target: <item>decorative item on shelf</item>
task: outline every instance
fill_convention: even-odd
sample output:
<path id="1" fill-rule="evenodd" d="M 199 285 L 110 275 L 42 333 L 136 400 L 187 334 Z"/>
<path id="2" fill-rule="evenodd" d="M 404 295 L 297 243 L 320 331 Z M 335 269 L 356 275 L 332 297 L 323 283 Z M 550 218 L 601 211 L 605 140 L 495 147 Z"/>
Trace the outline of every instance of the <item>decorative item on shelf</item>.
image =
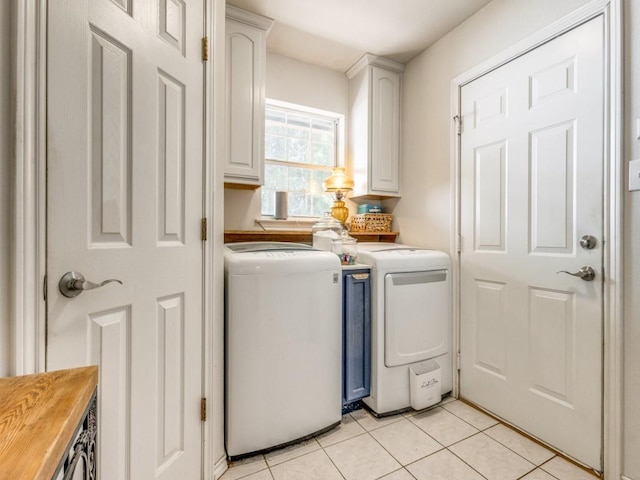
<path id="1" fill-rule="evenodd" d="M 392 220 L 392 214 L 374 213 L 366 213 L 364 214 L 353 215 L 351 218 L 350 231 L 355 232 L 391 232 Z"/>
<path id="2" fill-rule="evenodd" d="M 274 219 L 281 220 L 286 220 L 288 215 L 288 191 L 275 191 L 275 210 Z"/>
<path id="3" fill-rule="evenodd" d="M 323 182 L 323 187 L 324 191 L 332 193 L 335 195 L 335 201 L 332 207 L 331 212 L 332 216 L 343 224 L 344 224 L 349 215 L 349 211 L 343 200 L 347 193 L 353 189 L 354 185 L 354 181 L 348 176 L 347 176 L 343 167 L 336 167 L 332 170 L 332 174 Z"/>
<path id="4" fill-rule="evenodd" d="M 358 253 L 357 246 L 357 240 L 349 235 L 345 229 L 340 236 L 340 238 L 332 240 L 332 250 L 340 259 L 342 265 L 352 265 L 356 263 Z"/>
<path id="5" fill-rule="evenodd" d="M 314 249 L 332 251 L 332 241 L 340 238 L 344 230 L 343 225 L 341 222 L 334 218 L 330 212 L 325 212 L 324 216 L 315 223 L 312 227 L 312 244 Z"/>
<path id="6" fill-rule="evenodd" d="M 359 204 L 357 208 L 357 214 L 374 213 L 382 213 L 382 208 L 380 205 L 370 204 Z"/>

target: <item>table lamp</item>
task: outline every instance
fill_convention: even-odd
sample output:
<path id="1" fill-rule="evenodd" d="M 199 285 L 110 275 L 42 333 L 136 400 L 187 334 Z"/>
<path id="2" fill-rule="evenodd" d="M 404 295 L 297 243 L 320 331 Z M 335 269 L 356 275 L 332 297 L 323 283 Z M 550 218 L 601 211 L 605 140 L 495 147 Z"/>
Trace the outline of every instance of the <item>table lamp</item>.
<path id="1" fill-rule="evenodd" d="M 353 189 L 354 185 L 354 181 L 345 174 L 345 169 L 341 167 L 334 167 L 332 173 L 323 183 L 323 188 L 325 192 L 329 192 L 335 194 L 335 201 L 331 209 L 332 216 L 344 224 L 348 217 L 349 211 L 342 199 L 344 198 L 347 192 Z"/>

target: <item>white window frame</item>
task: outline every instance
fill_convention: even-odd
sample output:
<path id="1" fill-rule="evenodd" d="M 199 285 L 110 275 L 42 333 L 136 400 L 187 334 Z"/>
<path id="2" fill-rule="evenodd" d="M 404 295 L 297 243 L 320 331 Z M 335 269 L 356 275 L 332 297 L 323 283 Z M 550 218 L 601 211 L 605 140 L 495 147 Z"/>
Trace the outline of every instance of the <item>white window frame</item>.
<path id="1" fill-rule="evenodd" d="M 320 109 L 304 105 L 281 101 L 273 99 L 267 98 L 265 103 L 267 108 L 271 108 L 283 110 L 292 113 L 297 113 L 312 116 L 326 120 L 335 122 L 335 167 L 345 166 L 345 115 L 338 113 Z M 261 219 L 257 221 L 262 225 L 288 222 L 306 226 L 311 224 L 320 217 L 312 216 L 290 216 L 288 220 L 275 220 L 272 215 L 261 215 Z M 264 162 L 266 167 L 267 164 L 318 170 L 332 169 L 333 167 L 327 167 L 311 164 L 284 161 L 280 160 L 267 158 L 265 154 Z"/>

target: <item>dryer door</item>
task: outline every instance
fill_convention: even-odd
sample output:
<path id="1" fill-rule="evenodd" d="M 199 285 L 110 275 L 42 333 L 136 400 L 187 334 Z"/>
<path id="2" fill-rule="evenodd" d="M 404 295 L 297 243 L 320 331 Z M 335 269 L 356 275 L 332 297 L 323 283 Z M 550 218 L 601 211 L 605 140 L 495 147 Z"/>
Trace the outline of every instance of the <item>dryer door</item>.
<path id="1" fill-rule="evenodd" d="M 409 364 L 429 359 L 446 353 L 450 350 L 451 328 L 451 312 L 448 270 L 399 273 L 390 273 L 385 276 L 385 366 L 390 367 Z"/>

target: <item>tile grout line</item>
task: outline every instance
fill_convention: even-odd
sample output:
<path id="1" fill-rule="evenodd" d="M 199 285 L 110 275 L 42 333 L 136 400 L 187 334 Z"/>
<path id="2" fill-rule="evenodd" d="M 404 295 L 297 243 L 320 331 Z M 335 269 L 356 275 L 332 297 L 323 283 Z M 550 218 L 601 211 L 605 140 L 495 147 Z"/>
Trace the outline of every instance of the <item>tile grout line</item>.
<path id="1" fill-rule="evenodd" d="M 406 470 L 411 476 L 415 478 L 407 468 L 406 469 L 407 465 L 411 465 L 431 456 L 443 450 L 446 450 L 460 460 L 484 479 L 487 480 L 487 478 L 483 475 L 461 458 L 457 456 L 454 452 L 449 449 L 450 446 L 465 440 L 483 432 L 481 430 L 465 421 L 465 422 L 473 427 L 477 432 L 470 436 L 465 438 L 448 446 L 445 446 L 438 441 L 434 438 L 427 432 L 416 424 L 412 422 L 405 417 L 406 420 L 442 447 L 442 448 L 432 453 L 419 458 L 412 462 L 406 465 L 404 465 L 395 457 L 387 450 L 368 430 L 367 432 L 385 451 L 401 465 L 402 469 Z M 458 418 L 454 413 L 447 411 Z M 388 425 L 390 425 L 398 422 L 394 422 Z M 442 407 L 436 407 L 439 408 L 444 408 Z M 383 477 L 379 477 L 378 480 L 381 478 Z"/>
<path id="2" fill-rule="evenodd" d="M 365 429 L 359 423 L 351 414 L 351 412 L 347 413 L 352 419 L 357 424 L 364 430 L 364 432 L 344 440 L 329 445 L 325 448 L 318 440 L 318 443 L 323 452 L 329 459 L 332 464 L 336 469 L 341 477 L 345 480 L 347 479 L 341 470 L 340 470 L 326 450 L 329 447 L 339 444 L 367 433 Z"/>
<path id="3" fill-rule="evenodd" d="M 485 476 L 475 468 L 462 458 L 457 455 L 454 451 L 450 450 L 449 446 L 459 443 L 459 442 L 454 442 L 456 443 L 450 445 L 446 447 L 446 450 L 451 454 L 457 458 L 475 472 L 482 478 L 486 480 L 488 480 L 486 476 Z M 478 433 L 466 438 L 462 440 L 459 441 L 463 441 L 476 435 L 482 433 L 480 430 Z"/>
<path id="4" fill-rule="evenodd" d="M 382 478 L 387 475 L 399 470 L 405 469 L 405 465 L 397 458 L 390 452 L 369 432 L 367 432 L 372 439 L 389 455 L 400 465 L 400 469 L 392 471 L 387 474 L 383 475 L 382 477 L 378 477 L 378 479 Z M 394 423 L 398 423 L 399 422 L 394 422 L 390 424 L 388 425 L 391 425 Z M 421 458 L 425 458 L 427 457 L 423 457 Z"/>
<path id="5" fill-rule="evenodd" d="M 454 416 L 471 426 L 475 428 L 479 431 L 482 432 L 491 428 L 498 424 L 503 423 L 498 420 L 485 414 L 482 411 L 478 410 L 479 413 L 481 413 L 489 418 L 493 419 L 496 423 L 491 425 L 484 428 L 481 428 L 473 424 L 464 418 L 453 412 L 443 406 L 442 408 Z M 459 400 L 455 400 L 467 405 L 469 405 Z M 455 402 L 450 402 L 448 405 Z"/>
<path id="6" fill-rule="evenodd" d="M 400 470 L 405 470 L 411 477 L 415 479 L 415 477 L 407 470 L 405 465 L 382 445 L 371 433 L 371 431 L 378 430 L 397 423 L 401 422 L 402 420 L 406 420 L 412 425 L 414 424 L 401 414 L 397 414 L 402 417 L 390 423 L 389 424 L 377 427 L 371 430 L 367 430 L 356 418 L 352 416 L 350 411 L 349 414 L 358 425 L 365 430 L 365 434 L 369 435 L 386 453 L 400 465 L 400 468 L 384 474 L 380 477 L 377 477 L 378 480 L 384 477 Z M 356 438 L 364 434 L 360 434 L 332 445 L 329 445 L 328 447 Z M 443 446 L 425 432 L 423 431 L 427 436 L 433 440 L 443 448 L 436 451 L 440 451 L 446 447 Z M 346 478 L 340 469 L 334 464 L 342 476 Z M 333 464 L 333 461 L 330 456 L 327 452 L 325 452 L 332 462 Z M 420 460 L 429 456 L 427 455 L 416 460 L 416 461 Z M 367 415 L 369 415 L 374 418 L 371 413 L 367 411 Z M 324 450 L 324 447 L 320 447 Z"/>
<path id="7" fill-rule="evenodd" d="M 376 478 L 376 479 L 373 480 L 381 480 L 385 477 L 389 475 L 395 474 L 397 472 L 402 471 L 406 471 L 408 475 L 410 475 L 411 478 L 415 480 L 417 478 L 411 474 L 404 466 L 400 466 L 402 467 L 400 468 Z"/>
<path id="8" fill-rule="evenodd" d="M 484 479 L 487 478 L 449 449 L 449 446 L 454 445 L 482 432 L 482 431 L 473 425 L 446 409 L 442 405 L 425 411 L 434 410 L 437 408 L 440 408 L 446 411 L 452 415 L 458 418 L 474 428 L 477 432 L 456 442 L 455 442 L 448 446 L 443 445 L 439 441 L 434 438 L 425 430 L 415 423 L 410 420 L 406 417 L 403 418 L 417 428 L 435 442 L 442 447 L 434 452 L 419 458 L 408 464 L 404 465 L 385 448 L 368 430 L 367 432 L 384 450 L 402 466 L 402 469 L 407 470 L 407 473 L 413 477 L 411 473 L 406 467 L 413 464 L 425 459 L 443 450 L 446 450 L 461 461 Z M 422 411 L 417 413 L 418 414 L 424 413 Z"/>
<path id="9" fill-rule="evenodd" d="M 450 413 L 471 426 L 477 430 L 477 432 L 467 437 L 461 439 L 445 447 L 449 452 L 458 458 L 464 463 L 485 478 L 487 478 L 470 465 L 463 459 L 457 455 L 454 451 L 450 450 L 450 447 L 463 442 L 475 436 L 482 434 L 491 440 L 502 446 L 527 462 L 533 466 L 533 469 L 529 470 L 522 476 L 517 478 L 520 479 L 536 470 L 549 461 L 555 457 L 555 456 L 547 460 L 540 465 L 536 465 L 535 463 L 516 452 L 500 441 L 486 434 L 486 430 L 487 430 L 503 423 L 499 422 L 483 429 L 481 429 L 467 421 L 453 412 L 446 410 Z"/>
<path id="10" fill-rule="evenodd" d="M 401 469 L 406 470 L 411 476 L 415 478 L 408 470 L 406 466 L 417 462 L 444 450 L 449 449 L 437 440 L 415 423 L 410 420 L 402 414 L 397 414 L 403 416 L 403 418 L 382 427 L 377 428 L 367 432 L 385 451 L 401 465 Z M 421 457 L 405 465 L 383 446 L 371 433 L 371 431 L 380 429 L 393 424 L 398 423 L 403 420 L 406 420 L 411 425 L 415 427 L 441 447 L 441 448 L 427 455 Z M 426 409 L 413 413 L 412 417 L 422 413 L 442 407 L 438 406 Z"/>
<path id="11" fill-rule="evenodd" d="M 366 430 L 363 432 L 353 436 L 336 442 L 329 445 L 324 446 L 318 442 L 320 445 L 322 449 L 328 448 L 334 445 L 339 445 L 337 444 L 343 443 L 354 438 L 367 434 L 368 433 Z"/>
<path id="12" fill-rule="evenodd" d="M 414 461 L 409 463 L 410 464 L 414 463 L 430 456 L 442 450 L 447 448 L 430 435 L 425 431 L 412 422 L 405 418 L 404 419 L 408 421 L 410 425 L 412 425 L 419 429 L 419 430 L 441 447 L 441 448 L 429 454 L 419 458 Z M 405 465 L 390 452 L 369 432 L 367 432 L 373 439 L 375 441 L 393 458 L 400 464 L 403 469 L 406 469 L 406 465 Z M 391 425 L 399 422 L 394 422 L 388 425 Z M 409 473 L 407 469 L 408 474 Z"/>
<path id="13" fill-rule="evenodd" d="M 496 421 L 497 423 L 482 429 L 480 429 L 463 418 L 450 411 L 447 409 L 448 412 L 475 428 L 492 440 L 503 446 L 510 451 L 517 455 L 521 458 L 535 466 L 534 470 L 549 462 L 554 458 L 558 457 L 563 458 L 554 451 L 550 449 L 545 445 L 524 434 L 520 431 L 511 427 L 511 426 L 496 418 L 487 414 L 473 405 L 463 401 L 457 400 L 458 401 L 473 408 L 482 414 Z M 539 465 L 537 465 L 533 462 L 511 448 L 507 445 L 487 434 L 486 431 L 498 425 L 501 425 L 518 434 L 524 438 L 549 451 L 553 456 Z M 472 437 L 468 437 L 452 444 L 458 443 Z M 529 474 L 529 471 L 525 476 Z"/>
<path id="14" fill-rule="evenodd" d="M 543 464 L 538 465 L 513 450 L 506 445 L 490 436 L 486 434 L 484 430 L 480 430 L 478 433 L 454 443 L 449 446 L 455 445 L 464 441 L 474 436 L 479 434 L 483 434 L 491 440 L 502 446 L 527 462 L 532 465 L 533 465 L 533 469 L 528 471 L 517 479 L 521 479 L 528 475 L 537 469 L 542 470 L 541 466 L 550 461 L 557 456 L 555 455 L 542 463 Z M 459 458 L 453 451 L 451 453 L 455 455 Z M 546 474 L 547 472 L 543 470 Z"/>
<path id="15" fill-rule="evenodd" d="M 325 449 L 326 448 L 319 443 L 321 442 L 318 442 L 323 452 L 329 459 L 331 463 L 335 468 L 336 470 L 343 479 L 346 480 L 346 478 L 342 471 L 340 470 L 331 457 Z M 329 447 L 343 442 L 337 442 L 337 443 L 330 445 L 327 446 Z M 361 435 L 357 435 L 356 437 L 352 437 L 350 438 L 355 438 Z M 356 421 L 355 418 L 354 421 Z"/>
<path id="16" fill-rule="evenodd" d="M 268 470 L 271 477 L 271 480 L 275 480 L 275 477 L 273 471 L 272 471 L 270 466 L 269 466 L 267 462 L 267 470 Z"/>
<path id="17" fill-rule="evenodd" d="M 487 478 L 449 448 L 482 433 L 490 440 L 496 443 L 530 464 L 534 467 L 518 478 L 522 479 L 536 470 L 540 470 L 554 479 L 562 480 L 541 467 L 557 458 L 565 458 L 541 443 L 535 441 L 509 425 L 473 406 L 461 400 L 453 400 L 444 405 L 417 412 L 412 412 L 408 416 L 404 413 L 399 413 L 397 419 L 381 426 L 375 425 L 369 430 L 356 418 L 350 413 L 346 414 L 361 428 L 362 432 L 340 441 L 324 446 L 319 441 L 317 436 L 312 437 L 318 446 L 329 459 L 331 463 L 338 472 L 341 478 L 346 480 L 345 474 L 340 470 L 326 450 L 333 446 L 367 434 L 393 459 L 399 464 L 399 468 L 381 476 L 377 480 L 404 469 L 410 477 L 415 478 L 406 467 L 445 450 L 470 468 L 484 479 Z M 372 435 L 372 432 L 398 423 L 406 420 L 442 448 L 421 457 L 405 465 Z M 449 445 L 445 446 L 433 437 L 410 418 L 430 410 L 440 408 L 475 429 L 476 432 Z M 501 441 L 485 433 L 498 425 L 501 425 L 515 432 L 515 433 L 549 451 L 553 456 L 538 465 L 511 448 Z M 483 428 L 479 428 L 459 415 L 444 407 L 457 401 L 465 405 L 468 405 L 487 417 L 496 421 L 496 423 Z M 266 468 L 238 477 L 240 480 L 267 470 L 272 480 L 276 478 L 265 454 L 259 454 Z M 287 463 L 317 451 L 315 450 L 286 460 L 275 465 L 273 467 Z M 377 418 L 365 409 L 365 413 L 373 419 Z M 581 468 L 591 475 L 592 473 Z"/>
<path id="18" fill-rule="evenodd" d="M 482 430 L 477 433 L 479 434 L 472 435 L 474 436 L 480 434 L 486 435 L 486 437 L 500 445 L 527 462 L 533 465 L 534 469 L 526 473 L 527 474 L 536 469 L 542 467 L 540 466 L 544 464 L 556 457 L 555 453 L 550 459 L 544 461 L 541 465 L 537 465 L 533 462 L 517 452 L 511 449 L 511 448 L 500 441 L 486 434 L 484 430 Z M 455 443 L 456 444 L 466 440 L 472 437 L 468 437 Z"/>
<path id="19" fill-rule="evenodd" d="M 518 478 L 518 480 L 522 479 L 536 470 L 540 470 L 557 480 L 561 479 L 541 468 L 557 456 L 555 455 L 541 464 L 537 465 L 510 449 L 505 445 L 489 436 L 481 430 L 470 436 L 453 443 L 448 446 L 444 446 L 423 430 L 419 429 L 443 448 L 419 458 L 405 465 L 404 465 L 373 436 L 369 430 L 365 432 L 327 446 L 327 448 L 367 434 L 388 454 L 400 464 L 400 468 L 376 478 L 379 480 L 389 475 L 401 470 L 405 470 L 412 478 L 416 479 L 406 467 L 411 465 L 442 451 L 446 450 L 474 471 L 484 479 L 487 478 L 455 453 L 449 447 L 462 442 L 479 434 L 484 434 L 489 438 L 506 448 L 533 465 L 532 469 L 528 471 Z M 272 468 L 268 463 L 265 456 L 261 455 L 266 463 L 267 468 L 238 478 L 239 480 L 258 473 L 267 469 L 272 479 L 275 480 Z M 324 447 L 318 442 L 319 447 L 327 456 L 342 478 L 346 480 L 344 473 L 340 470 Z M 281 465 L 310 454 L 318 450 L 313 451 L 290 459 L 273 466 Z M 391 425 L 399 422 L 393 422 L 388 425 Z M 379 427 L 373 430 L 376 430 L 385 427 Z M 411 422 L 414 426 L 419 427 Z"/>
<path id="20" fill-rule="evenodd" d="M 443 446 L 443 448 L 447 449 L 452 445 L 454 445 L 474 436 L 478 434 L 478 433 L 482 433 L 482 431 L 470 424 L 468 425 L 472 426 L 476 431 L 474 433 L 461 439 L 454 442 L 447 446 Z M 414 425 L 426 434 L 430 436 L 428 432 L 421 427 L 417 423 L 411 422 Z M 433 437 L 430 438 L 432 438 L 438 443 L 442 445 L 442 444 Z M 467 423 L 469 422 L 464 422 Z"/>
<path id="21" fill-rule="evenodd" d="M 552 474 L 546 470 L 543 469 L 542 466 L 545 465 L 550 462 L 555 458 L 559 456 L 557 455 L 555 455 L 555 456 L 548 460 L 544 462 L 539 466 L 540 470 L 541 470 L 550 476 L 554 479 L 559 480 L 563 480 L 561 479 L 555 475 Z M 561 458 L 563 457 L 558 457 Z"/>
<path id="22" fill-rule="evenodd" d="M 543 470 L 539 467 L 536 467 L 535 469 L 526 473 L 519 477 L 518 478 L 517 480 L 521 480 L 524 479 L 524 478 L 537 470 L 547 474 L 551 477 L 556 480 L 561 480 L 556 477 Z"/>
<path id="23" fill-rule="evenodd" d="M 402 420 L 406 420 L 410 424 L 417 428 L 435 442 L 442 447 L 442 448 L 431 454 L 419 458 L 408 464 L 414 463 L 427 457 L 446 448 L 426 432 L 425 432 L 412 422 L 402 413 L 397 415 L 402 417 L 395 421 L 381 427 L 372 430 L 367 432 L 373 439 L 376 443 L 382 447 L 384 451 L 388 454 L 395 460 L 396 460 L 401 467 L 400 468 L 382 476 L 377 479 L 378 480 L 382 478 L 387 475 L 394 473 L 400 470 L 405 470 L 413 479 L 417 478 L 412 474 L 411 474 L 403 463 L 390 452 L 372 435 L 371 436 L 371 431 L 383 428 L 389 425 L 401 422 Z M 369 411 L 367 414 L 373 416 Z"/>
<path id="24" fill-rule="evenodd" d="M 464 398 L 458 398 L 457 400 L 465 404 L 491 418 L 492 418 L 502 425 L 548 450 L 553 453 L 555 457 L 561 458 L 574 465 L 597 479 L 602 479 L 602 476 L 594 474 L 594 470 L 592 468 L 584 466 L 561 451 L 551 446 L 546 444 L 541 440 L 535 437 L 502 419 L 496 415 L 474 403 Z M 553 460 L 553 456 L 552 458 L 547 461 Z"/>

